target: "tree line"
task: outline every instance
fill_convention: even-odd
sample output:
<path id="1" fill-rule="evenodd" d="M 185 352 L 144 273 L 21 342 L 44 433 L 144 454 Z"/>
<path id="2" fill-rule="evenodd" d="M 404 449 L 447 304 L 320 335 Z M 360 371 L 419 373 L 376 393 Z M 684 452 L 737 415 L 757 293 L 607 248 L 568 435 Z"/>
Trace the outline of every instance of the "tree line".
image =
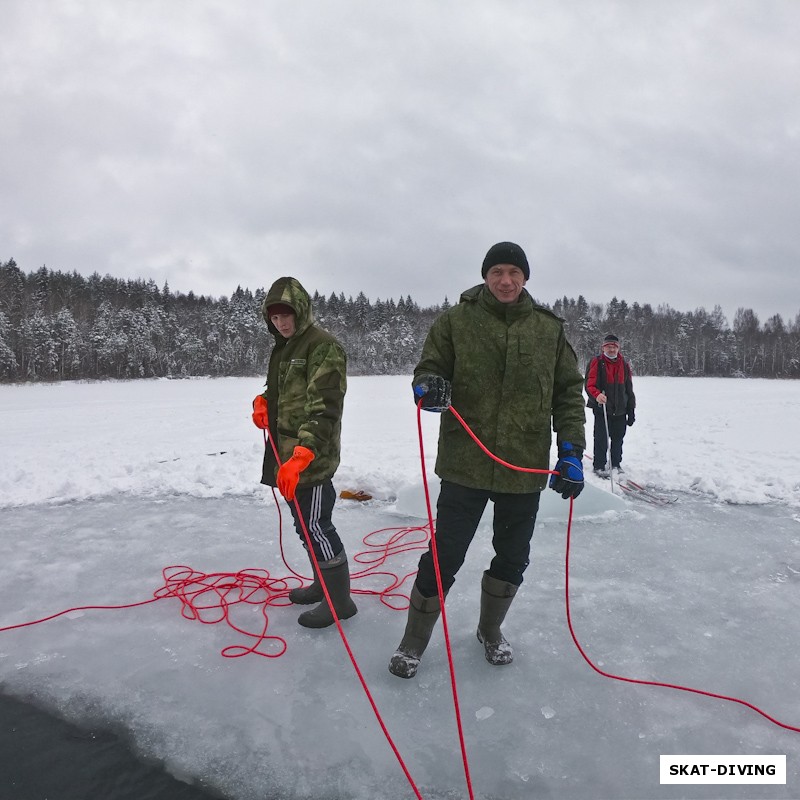
<path id="1" fill-rule="evenodd" d="M 53 271 L 45 267 L 25 274 L 12 259 L 0 265 L 0 381 L 11 382 L 87 379 L 210 376 L 264 375 L 273 340 L 259 311 L 266 291 L 238 287 L 228 299 L 171 291 L 167 283 L 159 288 L 154 281 Z M 655 308 L 614 298 L 605 305 L 564 297 L 549 305 L 537 300 L 565 320 L 565 327 L 583 368 L 598 349 L 604 333 L 612 331 L 621 338 L 624 352 L 639 375 L 668 375 L 800 378 L 800 313 L 788 324 L 777 314 L 762 324 L 752 309 L 739 308 L 730 326 L 720 307 L 683 312 L 664 304 Z M 326 297 L 314 291 L 312 302 L 316 320 L 340 340 L 348 355 L 348 370 L 352 375 L 409 374 L 417 361 L 427 332 L 435 318 L 450 305 L 446 297 L 440 305 L 422 308 L 410 297 L 370 301 L 362 292 L 354 299 L 341 293 Z"/>

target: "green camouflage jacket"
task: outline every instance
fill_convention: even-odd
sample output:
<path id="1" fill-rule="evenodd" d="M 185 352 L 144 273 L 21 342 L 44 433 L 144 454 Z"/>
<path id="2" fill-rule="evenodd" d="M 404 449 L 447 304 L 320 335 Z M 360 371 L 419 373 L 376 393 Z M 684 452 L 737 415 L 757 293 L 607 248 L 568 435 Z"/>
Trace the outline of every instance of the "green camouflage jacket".
<path id="1" fill-rule="evenodd" d="M 300 445 L 312 451 L 316 457 L 300 475 L 299 486 L 314 486 L 333 476 L 340 462 L 341 423 L 346 385 L 346 354 L 338 341 L 314 323 L 310 297 L 297 279 L 286 277 L 277 280 L 270 289 L 262 305 L 262 313 L 276 342 L 270 357 L 265 395 L 267 399 L 270 435 L 276 443 L 281 461 L 285 462 L 292 456 L 295 446 Z M 284 338 L 268 319 L 267 307 L 277 302 L 290 306 L 296 313 L 296 333 L 288 339 Z M 277 465 L 272 449 L 269 445 L 265 453 L 261 483 L 276 486 Z"/>
<path id="2" fill-rule="evenodd" d="M 415 384 L 424 374 L 437 374 L 452 382 L 452 404 L 488 449 L 500 458 L 518 466 L 548 469 L 552 426 L 559 442 L 567 441 L 585 448 L 583 382 L 574 351 L 566 339 L 561 320 L 549 311 L 536 305 L 524 289 L 519 302 L 510 305 L 499 302 L 482 283 L 462 293 L 459 304 L 443 313 L 432 325 L 413 376 Z M 549 476 L 513 471 L 491 460 L 478 447 L 450 412 L 441 414 L 436 473 L 442 479 L 473 488 L 508 493 L 542 491 Z"/>

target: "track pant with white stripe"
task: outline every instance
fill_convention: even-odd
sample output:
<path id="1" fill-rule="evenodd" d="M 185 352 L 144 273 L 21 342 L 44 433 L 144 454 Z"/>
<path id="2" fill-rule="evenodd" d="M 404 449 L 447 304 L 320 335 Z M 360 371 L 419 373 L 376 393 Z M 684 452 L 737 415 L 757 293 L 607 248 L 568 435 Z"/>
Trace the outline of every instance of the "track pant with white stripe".
<path id="1" fill-rule="evenodd" d="M 323 483 L 312 487 L 297 487 L 296 498 L 313 545 L 314 553 L 318 562 L 329 561 L 343 551 L 343 544 L 332 521 L 332 512 L 336 497 L 336 492 L 330 479 Z M 292 501 L 289 505 L 295 523 L 295 527 L 303 545 L 307 547 L 307 543 L 295 504 Z"/>

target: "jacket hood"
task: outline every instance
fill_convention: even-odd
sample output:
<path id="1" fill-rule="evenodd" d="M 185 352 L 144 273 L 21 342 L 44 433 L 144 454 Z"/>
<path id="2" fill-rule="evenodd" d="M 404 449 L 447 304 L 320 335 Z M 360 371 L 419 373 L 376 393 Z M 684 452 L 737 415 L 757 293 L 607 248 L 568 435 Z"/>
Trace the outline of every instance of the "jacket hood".
<path id="1" fill-rule="evenodd" d="M 300 334 L 313 324 L 314 320 L 310 296 L 298 280 L 292 277 L 282 277 L 275 281 L 267 293 L 261 307 L 262 315 L 271 334 L 278 339 L 284 338 L 270 321 L 268 314 L 268 307 L 275 304 L 281 304 L 289 306 L 296 313 L 296 335 Z"/>

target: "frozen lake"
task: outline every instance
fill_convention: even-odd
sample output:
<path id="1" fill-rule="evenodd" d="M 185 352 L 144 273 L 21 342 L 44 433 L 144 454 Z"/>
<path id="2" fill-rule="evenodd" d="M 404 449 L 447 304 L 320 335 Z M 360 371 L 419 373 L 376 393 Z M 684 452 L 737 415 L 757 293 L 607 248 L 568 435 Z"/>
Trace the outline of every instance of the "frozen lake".
<path id="1" fill-rule="evenodd" d="M 572 535 L 570 594 L 574 632 L 598 668 L 619 676 L 678 684 L 746 700 L 790 727 L 800 726 L 800 688 L 794 671 L 800 598 L 800 480 L 790 442 L 800 441 L 797 383 L 638 379 L 640 417 L 626 440 L 625 463 L 632 475 L 679 496 L 678 503 L 661 509 L 630 500 L 593 516 L 578 499 Z M 305 560 L 293 530 L 283 530 L 271 494 L 257 483 L 263 441 L 249 422 L 249 404 L 259 381 L 231 380 L 0 388 L 0 435 L 6 457 L 0 466 L 0 627 L 18 625 L 80 606 L 145 604 L 163 584 L 162 569 L 182 564 L 204 574 L 262 570 L 280 584 L 293 567 L 304 573 Z M 336 630 L 310 631 L 295 624 L 299 609 L 282 606 L 276 589 L 277 605 L 235 607 L 231 618 L 243 629 L 260 631 L 267 612 L 267 653 L 287 648 L 280 658 L 223 658 L 225 649 L 249 642 L 225 624 L 207 625 L 184 618 L 176 598 L 122 610 L 76 610 L 42 624 L 0 632 L 0 692 L 37 705 L 81 728 L 120 735 L 147 762 L 230 799 L 394 800 L 415 795 L 381 731 Z M 800 798 L 799 733 L 779 727 L 742 705 L 678 691 L 609 680 L 587 666 L 572 641 L 565 620 L 565 520 L 542 518 L 534 536 L 531 567 L 503 628 L 517 652 L 512 666 L 489 667 L 475 638 L 481 574 L 490 556 L 490 530 L 484 521 L 448 601 L 447 610 L 465 741 L 475 797 L 484 800 L 634 798 Z M 388 579 L 364 575 L 354 580 L 360 614 L 344 623 L 344 632 L 390 734 L 422 796 L 434 800 L 467 797 L 441 625 L 414 681 L 391 677 L 386 668 L 405 621 L 376 596 Z M 373 531 L 420 524 L 398 510 L 400 496 L 421 480 L 408 378 L 352 379 L 345 414 L 345 447 L 336 488 L 363 488 L 376 498 L 366 503 L 339 502 L 334 516 L 353 559 Z M 787 754 L 786 786 L 660 786 L 658 770 L 660 754 Z M 400 576 L 414 573 L 419 550 L 394 555 L 384 568 Z M 430 462 L 435 452 L 437 418 L 426 415 L 424 433 Z M 47 751 L 41 769 L 51 770 L 59 751 Z"/>

